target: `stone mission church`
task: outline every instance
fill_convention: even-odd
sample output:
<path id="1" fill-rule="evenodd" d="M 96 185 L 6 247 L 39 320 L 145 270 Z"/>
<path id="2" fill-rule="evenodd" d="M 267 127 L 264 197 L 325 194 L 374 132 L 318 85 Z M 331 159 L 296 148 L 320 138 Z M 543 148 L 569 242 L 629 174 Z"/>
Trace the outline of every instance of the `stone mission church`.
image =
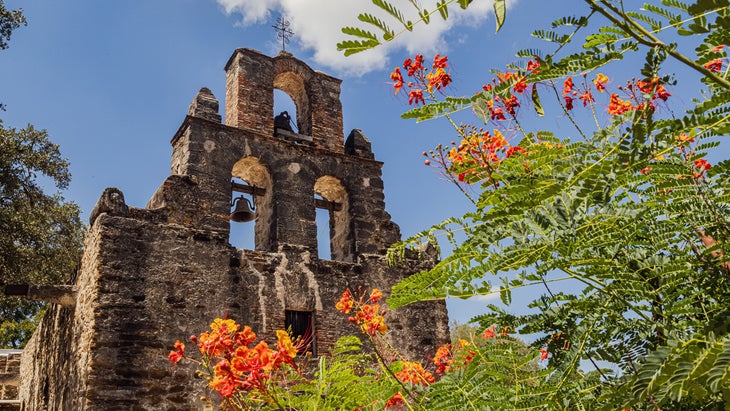
<path id="1" fill-rule="evenodd" d="M 171 367 L 167 356 L 175 340 L 205 331 L 213 318 L 223 316 L 251 326 L 260 338 L 273 343 L 276 329 L 292 328 L 294 334 L 305 337 L 312 356 L 326 355 L 338 337 L 359 333 L 333 305 L 346 288 L 379 287 L 387 294 L 391 286 L 406 276 L 434 265 L 435 255 L 426 251 L 419 259 L 412 256 L 398 266 L 388 266 L 384 256 L 389 246 L 400 239 L 399 229 L 385 210 L 381 164 L 375 159 L 369 140 L 356 128 L 344 139 L 339 80 L 315 70 L 284 51 L 272 58 L 250 49 L 236 49 L 226 65 L 225 122 L 220 116 L 218 99 L 205 87 L 197 93 L 182 124 L 172 138 L 171 172 L 143 209 L 128 206 L 120 189 L 106 188 L 92 212 L 81 265 L 67 286 L 29 287 L 26 296 L 51 302 L 45 317 L 23 352 L 0 352 L 0 410 L 200 410 L 204 382 L 193 377 L 194 365 Z M 444 302 L 418 303 L 387 313 L 390 342 L 409 358 L 425 360 L 448 339 L 447 313 Z M 274 88 L 289 94 L 296 107 L 296 131 L 274 113 Z M 229 237 L 233 224 L 254 224 L 255 247 L 251 250 L 232 247 Z M 329 214 L 329 259 L 319 258 L 316 221 L 317 208 Z"/>

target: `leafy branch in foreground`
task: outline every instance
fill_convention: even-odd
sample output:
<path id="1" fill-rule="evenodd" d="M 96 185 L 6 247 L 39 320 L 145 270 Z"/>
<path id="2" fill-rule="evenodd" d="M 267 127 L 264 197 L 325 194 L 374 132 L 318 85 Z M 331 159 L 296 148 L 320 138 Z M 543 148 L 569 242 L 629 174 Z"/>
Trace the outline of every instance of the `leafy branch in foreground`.
<path id="1" fill-rule="evenodd" d="M 562 398 L 563 382 L 574 381 L 587 367 L 599 376 L 595 385 L 581 392 L 582 407 L 605 409 L 720 409 L 730 404 L 727 353 L 730 247 L 730 160 L 711 165 L 707 155 L 718 155 L 719 139 L 730 132 L 730 84 L 727 80 L 730 13 L 725 0 L 701 0 L 692 5 L 666 0 L 628 11 L 618 1 L 588 0 L 589 9 L 584 17 L 566 17 L 554 22 L 552 30 L 538 30 L 532 34 L 553 44 L 553 51 L 523 50 L 517 55 L 530 61 L 495 72 L 495 80 L 469 99 L 452 98 L 431 83 L 435 76 L 394 80 L 394 86 L 409 84 L 409 102 L 416 107 L 403 115 L 420 121 L 443 116 L 453 124 L 458 140 L 425 153 L 427 165 L 437 168 L 475 201 L 475 210 L 410 238 L 389 251 L 394 260 L 407 249 L 446 238 L 455 249 L 431 270 L 416 274 L 395 286 L 388 302 L 391 308 L 423 300 L 493 294 L 496 283 L 503 305 L 512 306 L 514 290 L 530 287 L 529 299 L 519 298 L 531 311 L 520 316 L 494 304 L 473 320 L 484 328 L 497 323 L 537 337 L 535 345 L 548 347 L 554 391 L 544 392 L 545 403 Z M 682 116 L 672 112 L 673 63 L 687 65 L 702 75 L 707 94 Z M 553 108 L 577 134 L 578 138 L 557 138 L 548 130 L 525 128 L 523 107 L 532 105 L 539 116 Z M 639 77 L 618 84 L 597 70 L 621 61 L 625 54 L 643 49 L 647 53 Z M 581 48 L 570 47 L 579 32 L 597 18 L 606 18 L 609 24 L 587 34 Z M 470 107 L 484 126 L 455 123 L 451 113 Z M 660 41 L 659 33 L 671 29 L 686 39 L 682 47 Z M 696 59 L 679 53 L 694 46 Z M 464 233 L 464 241 L 454 242 L 455 230 Z M 409 68 L 417 58 L 404 61 L 403 69 Z M 609 373 L 600 364 L 618 372 Z"/>
<path id="2" fill-rule="evenodd" d="M 403 33 L 413 31 L 415 25 L 420 23 L 429 24 L 432 16 L 437 13 L 445 20 L 449 17 L 449 5 L 456 3 L 463 9 L 467 8 L 474 0 L 436 0 L 432 10 L 423 7 L 421 2 L 410 0 L 409 2 L 417 16 L 414 21 L 407 19 L 404 12 L 386 0 L 370 0 L 382 17 L 378 17 L 371 13 L 362 13 L 358 15 L 358 20 L 366 24 L 368 28 L 375 31 L 375 33 L 366 29 L 351 27 L 342 28 L 342 32 L 353 38 L 337 43 L 337 49 L 343 52 L 347 56 L 370 49 L 391 41 Z M 498 32 L 504 22 L 506 10 L 506 0 L 495 0 L 493 5 L 496 18 L 497 30 Z M 394 23 L 398 29 L 391 28 Z"/>

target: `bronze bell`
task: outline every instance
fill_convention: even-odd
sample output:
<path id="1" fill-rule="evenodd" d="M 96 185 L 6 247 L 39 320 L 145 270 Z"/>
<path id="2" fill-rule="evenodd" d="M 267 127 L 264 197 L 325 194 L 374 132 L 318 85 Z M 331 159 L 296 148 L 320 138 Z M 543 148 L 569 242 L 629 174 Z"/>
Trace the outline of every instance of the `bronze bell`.
<path id="1" fill-rule="evenodd" d="M 233 205 L 235 205 L 235 209 L 230 215 L 229 220 L 236 222 L 247 222 L 251 221 L 255 219 L 255 210 L 252 210 L 252 206 L 248 199 L 247 199 L 242 195 L 234 200 Z"/>

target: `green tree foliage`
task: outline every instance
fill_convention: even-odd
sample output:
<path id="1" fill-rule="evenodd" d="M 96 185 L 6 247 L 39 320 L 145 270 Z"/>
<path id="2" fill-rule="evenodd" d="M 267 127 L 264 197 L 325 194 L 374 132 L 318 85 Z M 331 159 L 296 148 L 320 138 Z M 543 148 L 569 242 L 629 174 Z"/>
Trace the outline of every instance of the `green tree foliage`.
<path id="1" fill-rule="evenodd" d="M 22 25 L 27 25 L 22 9 L 14 10 L 8 10 L 5 5 L 3 0 L 0 0 L 0 51 L 9 48 L 9 42 L 12 32 Z M 0 102 L 0 110 L 5 111 L 5 106 Z"/>
<path id="2" fill-rule="evenodd" d="M 474 193 L 475 212 L 451 219 L 403 242 L 390 253 L 395 259 L 404 248 L 452 237 L 453 231 L 465 232 L 466 240 L 455 243 L 455 251 L 431 270 L 414 275 L 397 285 L 388 301 L 391 308 L 423 300 L 491 294 L 493 281 L 499 284 L 503 303 L 510 306 L 513 289 L 538 285 L 543 291 L 530 302 L 531 315 L 517 315 L 493 305 L 475 321 L 483 327 L 496 324 L 543 336 L 534 343 L 551 352 L 549 368 L 553 389 L 542 392 L 544 408 L 655 409 L 728 409 L 730 405 L 730 305 L 730 183 L 730 159 L 710 166 L 704 160 L 730 132 L 730 83 L 727 78 L 727 47 L 730 43 L 730 3 L 726 0 L 700 0 L 690 5 L 676 0 L 652 1 L 642 5 L 614 0 L 585 0 L 585 14 L 557 19 L 550 29 L 536 30 L 532 35 L 553 44 L 549 50 L 521 50 L 516 55 L 539 64 L 539 69 L 512 65 L 513 77 L 503 77 L 489 89 L 470 98 L 442 98 L 432 93 L 426 103 L 402 115 L 424 121 L 470 107 L 484 123 L 498 125 L 499 117 L 492 105 L 509 100 L 518 82 L 525 82 L 536 116 L 544 113 L 541 97 L 556 96 L 555 106 L 581 137 L 572 140 L 553 136 L 549 130 L 523 130 L 515 114 L 515 134 L 523 153 L 486 164 L 465 163 L 448 156 L 452 147 L 437 147 L 433 156 L 452 180 Z M 573 94 L 562 84 L 569 78 L 590 84 L 598 70 L 621 61 L 628 52 L 643 52 L 646 60 L 638 81 L 629 82 L 621 92 L 632 90 L 635 100 L 622 109 L 618 98 L 609 103 L 610 117 L 588 104 L 589 121 L 571 111 Z M 683 116 L 652 109 L 662 86 L 670 87 L 677 64 L 699 72 L 705 92 Z M 589 389 L 577 389 L 582 404 L 558 405 L 570 381 L 580 380 L 581 364 L 593 365 L 601 383 Z M 397 24 L 413 29 L 402 13 L 381 1 Z M 379 44 L 378 40 L 369 44 L 340 43 L 346 54 Z M 466 145 L 473 132 L 460 126 L 456 129 Z M 596 364 L 608 364 L 619 372 L 612 376 Z M 360 19 L 377 28 L 392 23 Z M 383 30 L 387 42 L 398 33 Z M 681 47 L 665 39 L 682 40 Z M 694 48 L 694 56 L 682 54 Z"/>
<path id="3" fill-rule="evenodd" d="M 8 10 L 3 0 L 0 0 L 0 50 L 7 49 L 10 38 L 13 31 L 23 25 L 27 25 L 26 19 L 23 15 L 23 9 L 13 10 Z"/>
<path id="4" fill-rule="evenodd" d="M 80 221 L 78 206 L 65 200 L 59 193 L 49 195 L 44 192 L 43 185 L 51 183 L 58 189 L 65 189 L 70 179 L 67 161 L 61 157 L 58 146 L 50 142 L 46 130 L 37 130 L 30 126 L 21 130 L 4 127 L 0 119 L 0 230 L 3 234 L 0 238 L 0 284 L 61 284 L 66 282 L 74 271 L 80 255 L 84 227 Z M 43 304 L 14 297 L 0 296 L 0 347 L 15 348 L 22 347 L 31 335 L 42 311 Z"/>

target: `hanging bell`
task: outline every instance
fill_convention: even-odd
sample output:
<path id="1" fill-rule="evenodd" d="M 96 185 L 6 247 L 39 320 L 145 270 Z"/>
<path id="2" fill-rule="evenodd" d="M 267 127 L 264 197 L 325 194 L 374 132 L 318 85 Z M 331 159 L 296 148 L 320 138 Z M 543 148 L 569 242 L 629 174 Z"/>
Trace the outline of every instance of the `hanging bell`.
<path id="1" fill-rule="evenodd" d="M 247 222 L 251 221 L 255 219 L 255 213 L 248 199 L 247 199 L 242 195 L 234 200 L 233 205 L 235 205 L 235 209 L 230 215 L 229 220 L 236 222 Z"/>

